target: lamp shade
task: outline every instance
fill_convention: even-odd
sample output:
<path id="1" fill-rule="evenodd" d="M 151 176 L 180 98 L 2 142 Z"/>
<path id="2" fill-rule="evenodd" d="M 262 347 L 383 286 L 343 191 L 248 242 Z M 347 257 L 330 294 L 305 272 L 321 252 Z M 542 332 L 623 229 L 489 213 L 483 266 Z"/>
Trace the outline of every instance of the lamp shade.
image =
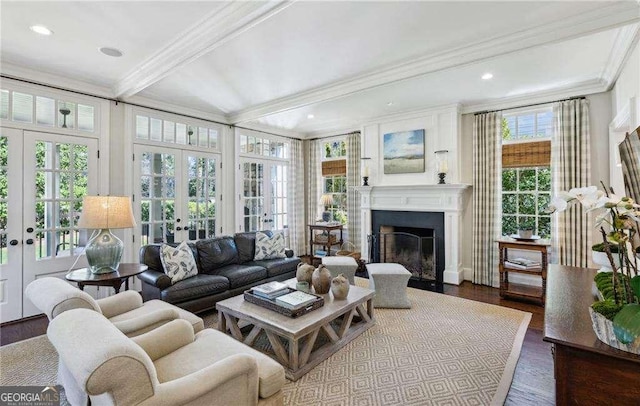
<path id="1" fill-rule="evenodd" d="M 332 205 L 333 203 L 333 195 L 329 194 L 323 194 L 321 197 L 320 202 L 322 205 L 326 207 Z"/>
<path id="2" fill-rule="evenodd" d="M 85 196 L 83 199 L 83 209 L 78 224 L 78 228 L 93 229 L 119 229 L 136 227 L 136 223 L 132 211 L 130 196 Z"/>

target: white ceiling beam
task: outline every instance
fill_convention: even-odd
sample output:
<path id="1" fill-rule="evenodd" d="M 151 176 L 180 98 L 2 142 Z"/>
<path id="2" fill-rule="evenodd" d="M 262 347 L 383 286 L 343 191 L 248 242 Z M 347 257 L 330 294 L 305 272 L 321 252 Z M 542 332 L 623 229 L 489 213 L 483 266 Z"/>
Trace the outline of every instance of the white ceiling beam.
<path id="1" fill-rule="evenodd" d="M 115 96 L 124 98 L 132 96 L 216 48 L 280 12 L 292 4 L 292 1 L 242 1 L 240 2 L 231 2 L 207 14 L 191 28 L 181 34 L 170 43 L 137 66 L 118 83 L 113 88 Z"/>
<path id="2" fill-rule="evenodd" d="M 274 114 L 343 97 L 358 92 L 430 73 L 477 62 L 530 48 L 567 40 L 622 26 L 640 21 L 640 9 L 636 3 L 624 2 L 615 2 L 595 10 L 514 33 L 508 33 L 437 53 L 412 58 L 384 66 L 380 68 L 322 86 L 247 108 L 229 115 L 229 120 L 233 123 L 238 123 L 251 121 Z"/>

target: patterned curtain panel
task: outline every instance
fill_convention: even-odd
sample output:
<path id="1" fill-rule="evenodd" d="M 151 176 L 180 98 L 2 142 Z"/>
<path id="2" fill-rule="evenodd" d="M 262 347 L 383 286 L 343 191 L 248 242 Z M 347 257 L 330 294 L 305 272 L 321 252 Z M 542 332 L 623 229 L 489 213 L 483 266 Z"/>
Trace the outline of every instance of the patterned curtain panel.
<path id="1" fill-rule="evenodd" d="M 640 127 L 631 133 L 628 133 L 622 143 L 619 144 L 619 150 L 626 191 L 614 191 L 619 195 L 624 194 L 638 202 L 640 202 Z"/>
<path id="2" fill-rule="evenodd" d="M 308 142 L 308 162 L 307 183 L 308 187 L 307 192 L 307 206 L 306 210 L 307 218 L 307 224 L 314 224 L 319 217 L 319 201 L 321 193 L 320 188 L 320 183 L 317 179 L 321 176 L 320 157 L 321 157 L 320 152 L 321 144 L 320 140 L 312 140 Z M 306 252 L 312 253 L 312 247 L 308 246 L 309 237 L 308 233 L 309 231 L 306 223 L 304 226 Z"/>
<path id="3" fill-rule="evenodd" d="M 501 124 L 502 114 L 498 112 L 476 114 L 473 130 L 473 259 L 474 283 L 492 286 L 498 286 L 498 252 L 496 240 L 501 234 L 501 202 L 500 198 L 501 180 Z"/>
<path id="4" fill-rule="evenodd" d="M 573 188 L 585 187 L 592 185 L 590 173 L 590 151 L 589 106 L 588 101 L 584 99 L 574 99 L 555 103 L 553 108 L 555 124 L 551 155 L 552 184 L 553 194 L 557 195 L 560 191 L 567 191 Z M 593 232 L 591 216 L 585 214 L 581 205 L 575 204 L 569 206 L 566 211 L 558 213 L 552 222 L 552 235 L 555 250 L 554 261 L 562 265 L 578 267 L 587 267 L 589 263 Z"/>
<path id="5" fill-rule="evenodd" d="M 347 226 L 350 240 L 354 245 L 357 251 L 361 249 L 360 240 L 361 223 L 360 208 L 360 198 L 359 193 L 353 188 L 360 185 L 360 160 L 361 152 L 360 133 L 348 134 L 346 139 L 347 145 L 347 219 Z"/>
<path id="6" fill-rule="evenodd" d="M 290 206 L 289 212 L 293 214 L 289 218 L 289 225 L 290 247 L 297 256 L 306 253 L 305 246 L 305 231 L 306 227 L 305 214 L 305 206 L 298 203 L 304 201 L 304 186 L 305 182 L 304 175 L 304 159 L 303 142 L 300 140 L 291 140 L 291 169 L 289 172 L 292 178 L 290 183 L 291 187 L 289 198 Z"/>

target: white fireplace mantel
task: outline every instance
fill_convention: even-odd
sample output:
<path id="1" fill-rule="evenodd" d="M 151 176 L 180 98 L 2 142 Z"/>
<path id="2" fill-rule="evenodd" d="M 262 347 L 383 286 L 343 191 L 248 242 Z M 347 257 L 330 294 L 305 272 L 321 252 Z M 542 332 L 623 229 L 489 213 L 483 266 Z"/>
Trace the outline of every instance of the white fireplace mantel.
<path id="1" fill-rule="evenodd" d="M 460 251 L 462 235 L 461 225 L 463 205 L 466 191 L 472 186 L 468 184 L 435 184 L 431 185 L 403 185 L 381 186 L 363 186 L 354 188 L 360 193 L 361 201 L 361 241 L 363 241 L 362 253 L 368 253 L 367 236 L 372 233 L 371 210 L 411 211 L 428 212 L 443 212 L 445 216 L 445 259 L 444 282 L 459 285 L 463 279 L 463 274 Z"/>

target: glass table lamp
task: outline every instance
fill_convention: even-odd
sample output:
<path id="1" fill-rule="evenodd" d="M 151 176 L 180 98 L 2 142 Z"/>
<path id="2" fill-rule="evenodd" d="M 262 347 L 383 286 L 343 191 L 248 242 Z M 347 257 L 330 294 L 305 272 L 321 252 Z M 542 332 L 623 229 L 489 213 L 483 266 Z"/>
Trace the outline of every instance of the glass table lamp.
<path id="1" fill-rule="evenodd" d="M 325 211 L 322 214 L 322 219 L 324 222 L 328 222 L 331 218 L 331 213 L 328 209 L 333 203 L 333 196 L 330 194 L 323 194 L 321 197 L 320 201 L 323 206 Z"/>
<path id="2" fill-rule="evenodd" d="M 123 242 L 117 237 L 111 233 L 110 229 L 122 229 L 135 227 L 136 223 L 132 213 L 131 200 L 128 196 L 84 196 L 83 201 L 83 209 L 78 224 L 79 228 L 99 230 L 99 232 L 88 241 L 85 251 L 91 272 L 96 274 L 107 273 L 117 271 L 123 252 Z"/>

